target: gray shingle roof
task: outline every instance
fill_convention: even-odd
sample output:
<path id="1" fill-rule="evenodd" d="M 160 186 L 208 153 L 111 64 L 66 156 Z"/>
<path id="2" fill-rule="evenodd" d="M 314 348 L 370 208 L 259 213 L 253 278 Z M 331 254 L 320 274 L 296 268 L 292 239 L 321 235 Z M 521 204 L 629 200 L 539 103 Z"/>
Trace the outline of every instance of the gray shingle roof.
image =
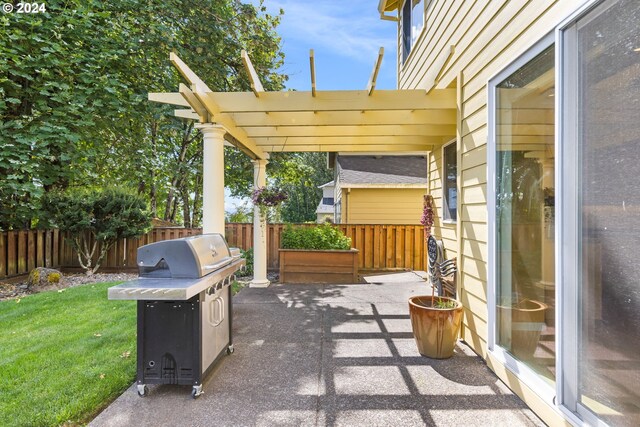
<path id="1" fill-rule="evenodd" d="M 339 165 L 338 170 L 339 177 L 342 186 L 350 184 L 427 184 L 427 158 L 420 156 L 338 156 L 337 160 Z"/>

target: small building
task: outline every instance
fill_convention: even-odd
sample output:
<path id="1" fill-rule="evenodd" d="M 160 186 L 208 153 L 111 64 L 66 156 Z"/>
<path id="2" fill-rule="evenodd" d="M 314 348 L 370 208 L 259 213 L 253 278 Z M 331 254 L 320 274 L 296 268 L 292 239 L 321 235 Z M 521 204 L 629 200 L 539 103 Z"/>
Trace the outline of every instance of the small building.
<path id="1" fill-rule="evenodd" d="M 427 190 L 427 156 L 409 155 L 384 156 L 380 155 L 340 155 L 335 156 L 334 166 L 335 184 L 335 213 L 336 223 L 347 224 L 419 224 L 422 212 L 423 198 Z"/>
<path id="2" fill-rule="evenodd" d="M 335 222 L 334 199 L 335 186 L 335 182 L 332 181 L 318 187 L 322 189 L 323 191 L 322 199 L 320 201 L 316 210 L 317 219 L 316 220 L 317 223 L 331 222 Z"/>

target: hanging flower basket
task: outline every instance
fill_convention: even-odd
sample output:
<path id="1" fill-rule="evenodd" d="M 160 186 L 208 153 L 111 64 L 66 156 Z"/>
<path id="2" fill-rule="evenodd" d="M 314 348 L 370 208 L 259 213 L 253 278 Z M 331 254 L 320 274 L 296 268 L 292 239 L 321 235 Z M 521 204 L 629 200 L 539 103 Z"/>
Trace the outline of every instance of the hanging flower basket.
<path id="1" fill-rule="evenodd" d="M 252 200 L 254 204 L 259 207 L 261 217 L 265 220 L 269 207 L 276 207 L 289 198 L 285 192 L 278 188 L 274 188 L 263 186 L 254 190 L 252 194 Z"/>

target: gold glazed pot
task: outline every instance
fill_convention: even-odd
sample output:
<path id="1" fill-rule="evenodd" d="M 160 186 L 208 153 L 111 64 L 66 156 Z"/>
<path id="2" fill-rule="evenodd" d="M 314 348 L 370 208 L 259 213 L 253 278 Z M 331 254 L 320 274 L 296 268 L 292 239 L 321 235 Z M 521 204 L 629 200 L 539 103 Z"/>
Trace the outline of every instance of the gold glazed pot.
<path id="1" fill-rule="evenodd" d="M 463 309 L 462 305 L 459 301 L 445 297 L 435 297 L 438 299 L 455 301 L 456 305 L 454 308 L 436 308 L 431 306 L 432 296 L 414 296 L 409 299 L 409 309 L 412 325 L 414 337 L 420 354 L 427 357 L 437 359 L 444 359 L 452 356 L 459 333 L 462 319 Z"/>

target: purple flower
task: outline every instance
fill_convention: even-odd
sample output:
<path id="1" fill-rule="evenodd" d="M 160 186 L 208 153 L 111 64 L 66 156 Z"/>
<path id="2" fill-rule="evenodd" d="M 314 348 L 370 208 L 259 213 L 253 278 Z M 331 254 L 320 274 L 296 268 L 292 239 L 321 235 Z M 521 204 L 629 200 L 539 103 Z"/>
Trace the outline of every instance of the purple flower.
<path id="1" fill-rule="evenodd" d="M 288 198 L 287 194 L 278 188 L 260 187 L 253 191 L 252 196 L 252 200 L 255 205 L 262 206 L 270 207 L 277 206 Z"/>

